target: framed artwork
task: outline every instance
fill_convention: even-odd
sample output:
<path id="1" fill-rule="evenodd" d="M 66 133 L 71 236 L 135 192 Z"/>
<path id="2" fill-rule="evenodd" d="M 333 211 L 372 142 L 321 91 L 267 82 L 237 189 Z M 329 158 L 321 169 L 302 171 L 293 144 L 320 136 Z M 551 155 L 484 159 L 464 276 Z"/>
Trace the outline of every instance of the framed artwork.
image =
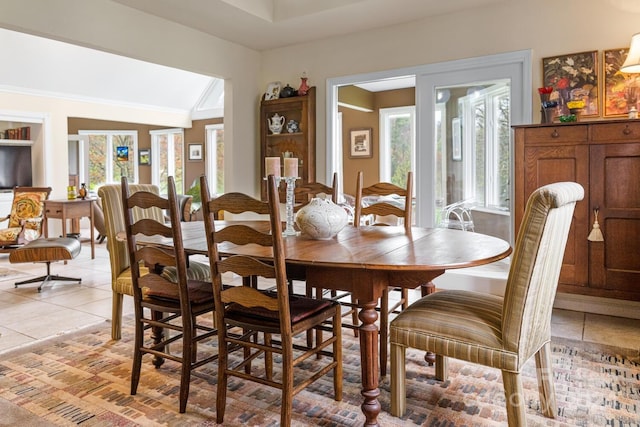
<path id="1" fill-rule="evenodd" d="M 188 144 L 188 150 L 189 148 L 188 156 L 188 160 L 193 161 L 199 161 L 203 160 L 203 144 L 201 143 L 194 143 L 192 144 Z"/>
<path id="2" fill-rule="evenodd" d="M 371 140 L 372 130 L 371 128 L 365 128 L 361 129 L 354 129 L 350 131 L 350 158 L 372 158 L 372 144 Z"/>
<path id="3" fill-rule="evenodd" d="M 279 99 L 279 95 L 281 90 L 281 82 L 277 81 L 278 82 L 272 82 L 268 84 L 267 90 L 264 97 L 265 100 L 270 100 Z"/>
<path id="4" fill-rule="evenodd" d="M 127 146 L 117 146 L 116 149 L 116 155 L 117 161 L 123 162 L 127 162 L 129 159 L 129 147 Z"/>
<path id="5" fill-rule="evenodd" d="M 568 101 L 582 99 L 585 105 L 582 116 L 599 116 L 597 51 L 583 52 L 544 58 L 542 59 L 543 71 L 543 86 L 554 88 L 549 99 L 558 101 L 558 115 L 569 115 L 569 109 L 566 105 Z"/>
<path id="6" fill-rule="evenodd" d="M 138 155 L 138 159 L 139 165 L 150 165 L 150 149 L 140 149 Z"/>
<path id="7" fill-rule="evenodd" d="M 628 48 L 622 48 L 618 49 L 612 49 L 603 51 L 603 66 L 604 86 L 603 117 L 626 116 L 630 108 L 639 106 L 638 100 L 640 93 L 640 75 L 620 72 L 620 69 L 626 58 L 629 50 Z"/>

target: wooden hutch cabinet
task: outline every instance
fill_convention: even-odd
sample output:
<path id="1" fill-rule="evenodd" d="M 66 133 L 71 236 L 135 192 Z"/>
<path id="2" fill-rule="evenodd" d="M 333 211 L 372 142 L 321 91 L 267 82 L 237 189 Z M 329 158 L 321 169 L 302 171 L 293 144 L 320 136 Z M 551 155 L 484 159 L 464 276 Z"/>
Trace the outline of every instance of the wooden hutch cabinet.
<path id="1" fill-rule="evenodd" d="M 262 179 L 265 175 L 265 166 L 264 161 L 265 157 L 280 157 L 283 166 L 283 153 L 288 152 L 292 153 L 292 157 L 298 158 L 298 173 L 300 180 L 296 181 L 296 185 L 300 185 L 315 181 L 316 177 L 315 171 L 316 149 L 315 141 L 316 129 L 316 106 L 315 87 L 311 87 L 306 95 L 272 100 L 262 100 L 260 107 L 260 147 L 261 153 L 260 162 L 261 172 L 260 176 L 261 184 L 261 199 L 266 200 L 266 182 Z M 268 121 L 276 114 L 285 118 L 283 129 L 280 134 L 274 134 L 269 130 Z M 298 123 L 299 129 L 294 132 L 289 132 L 287 125 L 291 119 Z M 285 185 L 281 184 L 280 200 L 285 200 Z"/>
<path id="2" fill-rule="evenodd" d="M 526 200 L 537 187 L 558 181 L 575 181 L 585 188 L 585 199 L 577 203 L 561 272 L 558 291 L 593 296 L 640 301 L 640 120 L 629 120 L 625 119 L 574 123 L 514 126 L 515 138 L 515 225 L 517 231 L 523 217 Z M 592 242 L 587 239 L 595 219 L 594 209 L 598 209 L 598 221 L 604 236 L 604 242 Z"/>

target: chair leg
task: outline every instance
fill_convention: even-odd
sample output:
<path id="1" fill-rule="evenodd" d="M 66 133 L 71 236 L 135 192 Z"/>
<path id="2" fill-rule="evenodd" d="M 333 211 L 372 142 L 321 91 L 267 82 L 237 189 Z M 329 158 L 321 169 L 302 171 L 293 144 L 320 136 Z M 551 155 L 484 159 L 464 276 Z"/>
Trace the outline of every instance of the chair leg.
<path id="1" fill-rule="evenodd" d="M 140 314 L 136 313 L 134 345 L 134 352 L 131 377 L 131 395 L 135 395 L 137 392 L 138 383 L 139 384 L 142 360 L 142 354 L 141 349 L 144 343 L 144 325 L 138 320 L 142 318 L 142 308 L 136 307 L 136 311 L 140 310 Z M 122 294 L 117 294 L 121 296 L 122 298 Z"/>
<path id="2" fill-rule="evenodd" d="M 554 418 L 557 413 L 557 405 L 555 395 L 555 388 L 553 380 L 554 376 L 552 371 L 550 344 L 546 342 L 536 354 L 535 358 L 537 370 L 537 376 L 540 401 L 543 414 L 547 417 Z"/>
<path id="3" fill-rule="evenodd" d="M 153 340 L 154 344 L 158 344 L 164 340 L 164 329 L 161 327 L 154 326 L 150 329 L 152 330 L 151 336 Z M 164 358 L 159 356 L 154 356 L 152 363 L 156 368 L 160 368 L 164 363 Z M 152 319 L 156 321 L 161 321 L 163 317 L 163 312 L 153 311 L 152 310 L 151 315 Z M 166 349 L 163 347 L 158 350 L 163 351 Z"/>
<path id="4" fill-rule="evenodd" d="M 506 371 L 502 371 L 503 382 L 505 391 L 506 405 L 508 425 L 511 427 L 519 427 L 527 425 L 526 420 L 524 402 L 523 389 L 520 374 Z"/>
<path id="5" fill-rule="evenodd" d="M 121 326 L 122 322 L 123 302 L 123 294 L 114 291 L 112 294 L 112 329 L 111 336 L 112 340 L 121 340 Z"/>
<path id="6" fill-rule="evenodd" d="M 336 306 L 336 312 L 334 316 L 333 325 L 333 333 L 336 338 L 333 343 L 333 347 L 334 363 L 336 363 L 333 374 L 334 382 L 334 398 L 337 402 L 342 400 L 343 383 L 342 346 L 342 330 L 341 321 L 342 315 L 340 306 Z"/>
<path id="7" fill-rule="evenodd" d="M 220 347 L 219 345 L 217 389 L 216 402 L 216 421 L 219 425 L 223 423 L 226 405 L 226 397 L 228 377 L 226 373 L 228 362 L 228 344 L 224 338 L 219 338 Z M 224 327 L 219 333 L 224 334 L 226 339 L 226 332 Z"/>
<path id="8" fill-rule="evenodd" d="M 195 343 L 193 341 L 193 328 L 184 327 L 182 332 L 183 334 L 182 342 L 183 346 L 182 353 L 181 379 L 179 397 L 179 413 L 185 413 L 189 393 L 190 383 L 191 369 L 194 356 Z"/>
<path id="9" fill-rule="evenodd" d="M 283 350 L 282 355 L 282 395 L 281 399 L 282 403 L 281 410 L 281 420 L 280 425 L 283 427 L 290 427 L 291 423 L 293 400 L 293 363 L 292 342 L 283 336 L 282 341 Z"/>
<path id="10" fill-rule="evenodd" d="M 383 291 L 380 304 L 380 344 L 379 354 L 380 360 L 380 376 L 382 377 L 386 376 L 387 371 L 388 349 L 388 335 L 389 313 L 389 292 L 388 288 Z"/>
<path id="11" fill-rule="evenodd" d="M 401 417 L 404 413 L 406 409 L 406 368 L 405 364 L 406 354 L 406 347 L 392 342 L 390 347 L 391 369 L 391 414 L 396 417 Z"/>
<path id="12" fill-rule="evenodd" d="M 440 355 L 435 355 L 435 378 L 440 381 L 446 381 L 448 377 L 448 358 L 444 356 Z"/>

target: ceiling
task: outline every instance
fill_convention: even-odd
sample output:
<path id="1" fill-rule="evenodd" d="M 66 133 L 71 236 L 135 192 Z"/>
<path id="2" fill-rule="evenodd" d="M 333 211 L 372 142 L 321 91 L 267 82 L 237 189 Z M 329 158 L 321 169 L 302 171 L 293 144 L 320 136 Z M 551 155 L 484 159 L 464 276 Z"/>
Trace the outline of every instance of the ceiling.
<path id="1" fill-rule="evenodd" d="M 187 26 L 220 38 L 232 42 L 260 51 L 336 36 L 400 24 L 505 0 L 236 0 L 111 0 L 155 16 Z"/>
<path id="2" fill-rule="evenodd" d="M 189 112 L 194 119 L 222 116 L 224 101 L 224 82 L 218 79 L 21 33 L 0 29 L 0 44 L 3 48 L 3 56 L 23 59 L 3 64 L 0 68 L 0 90 L 59 97 Z M 242 0 L 109 0 L 140 11 L 199 30 L 225 40 L 259 51 L 341 35 L 394 25 L 505 0 Z M 359 87 L 373 91 L 394 89 L 414 86 L 413 79 L 395 79 L 381 82 L 368 82 Z"/>

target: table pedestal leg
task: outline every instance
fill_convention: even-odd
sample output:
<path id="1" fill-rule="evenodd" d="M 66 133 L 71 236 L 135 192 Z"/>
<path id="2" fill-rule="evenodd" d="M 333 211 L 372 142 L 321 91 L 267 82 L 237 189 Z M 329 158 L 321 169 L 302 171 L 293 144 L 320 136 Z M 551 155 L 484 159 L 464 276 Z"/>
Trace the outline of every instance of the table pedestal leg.
<path id="1" fill-rule="evenodd" d="M 364 398 L 364 402 L 361 407 L 366 419 L 365 426 L 378 426 L 377 417 L 381 410 L 381 405 L 377 399 L 380 394 L 378 386 L 379 365 L 378 344 L 378 329 L 374 322 L 379 318 L 375 309 L 377 302 L 374 301 L 363 304 L 359 316 L 361 323 L 359 330 L 361 358 L 362 364 L 361 371 L 363 388 L 361 393 Z"/>

